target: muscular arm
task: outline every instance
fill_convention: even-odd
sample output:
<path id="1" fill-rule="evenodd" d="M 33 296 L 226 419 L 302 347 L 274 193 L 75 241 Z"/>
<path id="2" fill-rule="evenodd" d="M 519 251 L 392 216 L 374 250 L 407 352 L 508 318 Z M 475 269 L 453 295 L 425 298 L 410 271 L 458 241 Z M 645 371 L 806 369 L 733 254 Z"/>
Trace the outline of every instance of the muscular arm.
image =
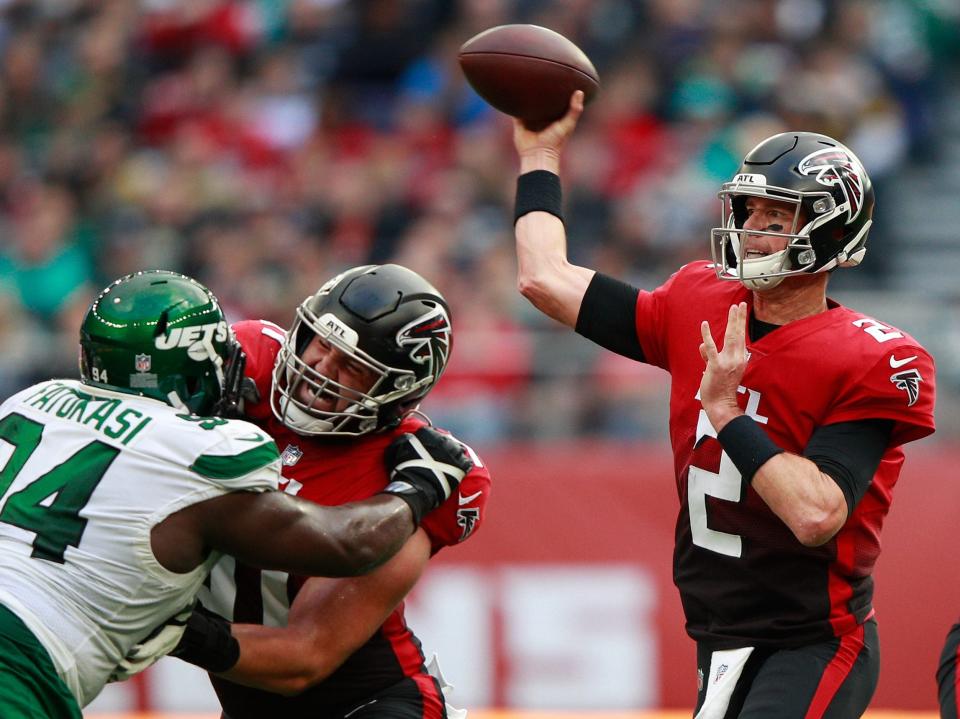
<path id="1" fill-rule="evenodd" d="M 458 487 L 461 480 L 474 466 L 464 446 L 449 435 L 425 426 L 395 438 L 384 454 L 391 480 L 381 493 L 362 501 L 335 506 L 321 506 L 278 492 L 257 493 L 237 491 L 193 504 L 169 516 L 151 529 L 151 546 L 158 561 L 169 570 L 183 573 L 197 567 L 212 550 L 218 550 L 256 567 L 282 570 L 301 575 L 352 576 L 369 572 L 395 554 L 416 529 L 423 514 L 440 506 Z"/>
<path id="2" fill-rule="evenodd" d="M 806 533 L 816 546 L 829 540 L 842 526 L 869 486 L 889 443 L 893 428 L 893 421 L 884 419 L 866 419 L 823 426 L 814 431 L 802 457 L 787 453 L 777 455 L 761 466 L 753 480 L 753 486 L 763 499 L 794 532 L 800 541 Z M 838 504 L 837 490 L 842 494 Z M 816 514 L 825 511 L 821 518 Z"/>
<path id="3" fill-rule="evenodd" d="M 396 495 L 379 494 L 365 501 L 335 506 L 321 506 L 278 492 L 234 492 L 186 507 L 153 528 L 152 543 L 156 557 L 169 570 L 185 572 L 199 565 L 212 548 L 231 555 L 253 566 L 282 570 L 302 575 L 353 576 L 369 571 L 386 560 L 401 548 L 415 528 L 410 506 Z"/>
<path id="4" fill-rule="evenodd" d="M 567 258 L 565 228 L 560 219 L 546 212 L 534 211 L 520 217 L 515 226 L 519 270 L 518 279 L 518 290 L 543 313 L 572 328 L 576 326 L 580 305 L 594 271 L 570 263 Z M 561 151 L 575 127 L 583 108 L 583 94 L 577 91 L 571 99 L 570 109 L 565 117 L 537 133 L 527 130 L 518 119 L 514 124 L 514 142 L 520 158 L 520 173 L 524 174 L 535 170 L 545 170 L 559 175 Z"/>
<path id="5" fill-rule="evenodd" d="M 412 588 L 423 572 L 430 555 L 430 541 L 425 531 L 419 529 L 395 556 L 372 573 L 362 577 L 343 579 L 312 578 L 304 585 L 291 608 L 287 628 L 278 628 L 246 624 L 234 624 L 231 631 L 240 644 L 240 658 L 235 666 L 221 675 L 230 681 L 285 695 L 297 694 L 325 679 L 369 639 Z"/>
<path id="6" fill-rule="evenodd" d="M 847 504 L 842 491 L 834 479 L 820 470 L 814 462 L 798 455 L 785 452 L 773 457 L 760 467 L 753 479 L 752 486 L 775 514 L 787 525 L 802 544 L 812 547 L 824 544 L 836 534 L 846 521 L 848 514 Z"/>

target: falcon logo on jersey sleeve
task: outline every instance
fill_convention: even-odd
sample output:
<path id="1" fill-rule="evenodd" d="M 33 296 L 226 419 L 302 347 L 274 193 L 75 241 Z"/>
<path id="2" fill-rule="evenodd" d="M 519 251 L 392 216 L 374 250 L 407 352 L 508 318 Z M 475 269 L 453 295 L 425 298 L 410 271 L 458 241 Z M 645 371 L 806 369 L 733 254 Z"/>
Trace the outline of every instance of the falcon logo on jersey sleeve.
<path id="1" fill-rule="evenodd" d="M 862 210 L 864 193 L 863 172 L 856 160 L 839 148 L 827 148 L 812 153 L 799 162 L 798 171 L 804 175 L 816 175 L 815 180 L 822 185 L 839 187 L 845 199 L 845 205 L 837 209 L 847 211 L 847 224 L 854 221 Z"/>
<path id="2" fill-rule="evenodd" d="M 472 534 L 479 520 L 480 512 L 479 508 L 462 508 L 457 510 L 457 524 L 463 529 L 459 541 L 464 541 Z"/>
<path id="3" fill-rule="evenodd" d="M 890 380 L 896 388 L 906 392 L 908 398 L 907 407 L 913 406 L 918 401 L 920 390 L 920 383 L 924 380 L 917 369 L 910 369 L 905 371 L 896 373 L 890 376 Z"/>

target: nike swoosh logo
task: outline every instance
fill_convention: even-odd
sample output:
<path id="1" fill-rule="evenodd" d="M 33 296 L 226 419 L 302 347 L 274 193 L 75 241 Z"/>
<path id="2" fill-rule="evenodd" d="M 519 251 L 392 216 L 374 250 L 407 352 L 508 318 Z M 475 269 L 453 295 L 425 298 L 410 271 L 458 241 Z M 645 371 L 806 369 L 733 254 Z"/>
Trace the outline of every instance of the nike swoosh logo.
<path id="1" fill-rule="evenodd" d="M 911 356 L 901 360 L 897 360 L 895 356 L 891 355 L 889 362 L 891 368 L 897 369 L 910 362 L 917 359 L 917 355 Z"/>
<path id="2" fill-rule="evenodd" d="M 264 435 L 256 433 L 251 436 L 250 435 L 244 436 L 239 436 L 235 438 L 239 441 L 259 442 L 264 440 Z"/>
<path id="3" fill-rule="evenodd" d="M 475 493 L 465 497 L 461 494 L 458 498 L 458 502 L 459 506 L 463 506 L 469 503 L 481 495 L 483 491 L 478 491 Z"/>

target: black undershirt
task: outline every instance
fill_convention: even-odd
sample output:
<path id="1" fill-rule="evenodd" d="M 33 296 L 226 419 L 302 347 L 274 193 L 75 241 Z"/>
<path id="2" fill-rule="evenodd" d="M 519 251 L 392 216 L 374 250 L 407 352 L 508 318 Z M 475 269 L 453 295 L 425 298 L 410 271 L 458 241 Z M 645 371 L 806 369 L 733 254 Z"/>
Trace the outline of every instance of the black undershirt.
<path id="1" fill-rule="evenodd" d="M 815 429 L 802 455 L 815 463 L 820 470 L 835 480 L 845 496 L 849 511 L 853 510 L 868 488 L 890 441 L 894 425 L 893 419 L 864 419 L 821 426 Z M 596 273 L 584 294 L 575 329 L 577 333 L 609 350 L 638 361 L 646 361 L 637 336 L 635 317 L 639 289 L 601 273 Z M 780 326 L 758 320 L 751 315 L 748 330 L 750 337 L 754 343 Z"/>

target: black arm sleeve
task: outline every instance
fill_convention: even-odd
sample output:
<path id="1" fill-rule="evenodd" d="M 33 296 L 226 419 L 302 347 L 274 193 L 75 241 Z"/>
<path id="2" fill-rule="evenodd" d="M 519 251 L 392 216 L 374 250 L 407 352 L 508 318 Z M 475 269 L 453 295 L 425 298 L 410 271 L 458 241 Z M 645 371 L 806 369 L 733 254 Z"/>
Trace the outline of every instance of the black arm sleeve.
<path id="1" fill-rule="evenodd" d="M 642 349 L 637 338 L 635 322 L 636 306 L 640 290 L 628 284 L 597 272 L 591 281 L 584 295 L 574 331 L 609 350 L 638 361 L 645 361 Z"/>
<path id="2" fill-rule="evenodd" d="M 893 420 L 881 419 L 866 419 L 822 426 L 815 430 L 804 451 L 804 456 L 815 463 L 821 471 L 834 479 L 843 492 L 847 502 L 848 512 L 852 511 L 865 493 L 872 480 L 890 440 L 894 424 Z"/>

